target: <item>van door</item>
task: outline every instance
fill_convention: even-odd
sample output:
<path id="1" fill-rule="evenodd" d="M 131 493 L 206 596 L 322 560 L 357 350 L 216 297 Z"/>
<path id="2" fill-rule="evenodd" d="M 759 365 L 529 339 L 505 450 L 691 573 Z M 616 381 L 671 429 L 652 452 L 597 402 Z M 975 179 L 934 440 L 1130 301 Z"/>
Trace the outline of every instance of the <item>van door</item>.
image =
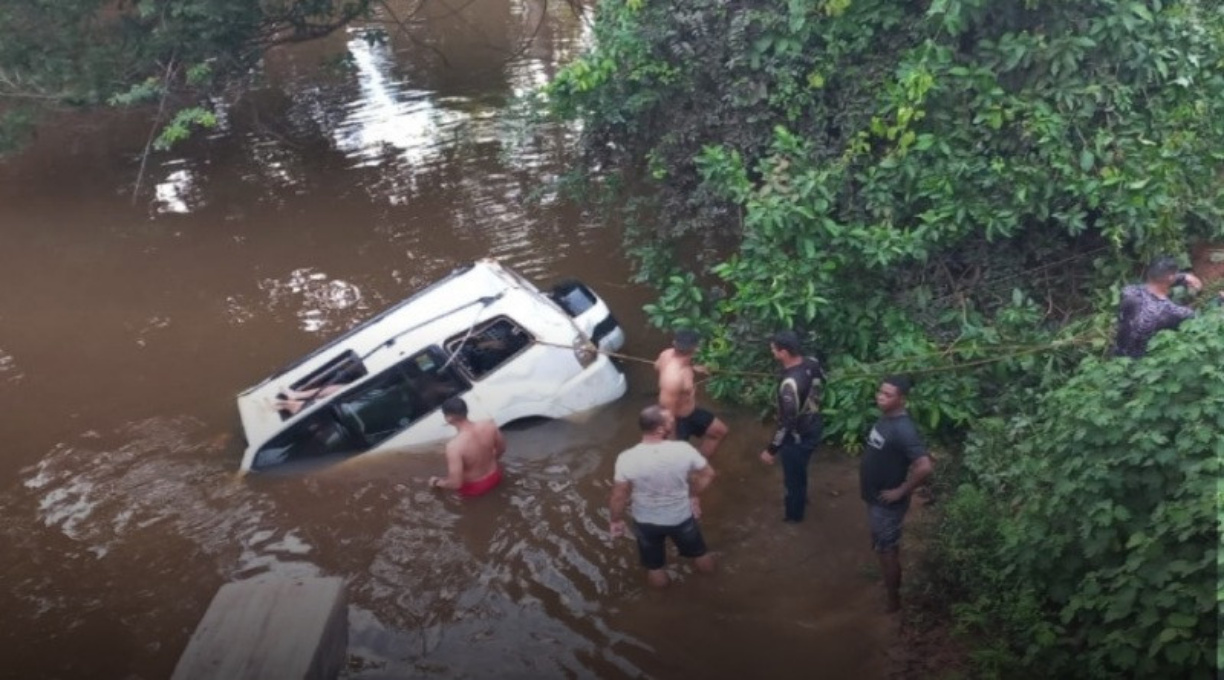
<path id="1" fill-rule="evenodd" d="M 385 442 L 386 447 L 403 446 L 439 441 L 448 437 L 455 432 L 446 424 L 440 410 L 441 404 L 451 397 L 466 396 L 471 385 L 454 364 L 448 364 L 445 354 L 439 346 L 432 345 L 400 362 L 397 366 L 404 378 L 409 402 L 407 408 L 411 411 L 410 426 L 397 431 L 390 437 L 381 437 L 370 445 L 381 447 Z M 378 434 L 379 411 L 374 409 L 370 420 Z"/>

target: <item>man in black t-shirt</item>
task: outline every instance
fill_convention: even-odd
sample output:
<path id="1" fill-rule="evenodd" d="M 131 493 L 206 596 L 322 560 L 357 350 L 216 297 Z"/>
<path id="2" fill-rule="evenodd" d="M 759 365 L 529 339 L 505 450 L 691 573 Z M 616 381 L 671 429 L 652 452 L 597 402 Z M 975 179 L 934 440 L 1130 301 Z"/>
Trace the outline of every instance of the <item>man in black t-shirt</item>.
<path id="1" fill-rule="evenodd" d="M 808 466 L 811 456 L 822 438 L 822 419 L 820 410 L 824 373 L 819 361 L 802 355 L 797 334 L 788 330 L 776 333 L 770 340 L 770 351 L 783 369 L 777 393 L 778 423 L 774 436 L 759 456 L 764 463 L 772 465 L 777 457 L 782 463 L 785 494 L 783 522 L 800 523 L 804 517 L 807 500 Z"/>
<path id="2" fill-rule="evenodd" d="M 911 492 L 932 473 L 933 464 L 913 422 L 906 411 L 906 401 L 911 382 L 903 376 L 891 376 L 882 382 L 875 396 L 876 403 L 883 413 L 870 432 L 861 462 L 860 473 L 861 495 L 867 506 L 873 548 L 877 553 L 887 592 L 889 612 L 897 611 L 900 607 L 901 568 L 899 550 L 903 520 L 908 509 Z"/>

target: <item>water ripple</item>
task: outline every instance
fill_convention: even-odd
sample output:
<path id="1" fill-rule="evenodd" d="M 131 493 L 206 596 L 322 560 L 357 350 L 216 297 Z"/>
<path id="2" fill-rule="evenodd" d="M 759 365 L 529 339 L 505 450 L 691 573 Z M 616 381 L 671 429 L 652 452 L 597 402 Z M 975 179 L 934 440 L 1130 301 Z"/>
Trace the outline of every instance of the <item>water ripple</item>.
<path id="1" fill-rule="evenodd" d="M 300 268 L 292 271 L 284 280 L 266 279 L 259 282 L 258 287 L 267 297 L 266 307 L 273 311 L 291 308 L 301 327 L 306 332 L 324 334 L 344 329 L 358 322 L 368 310 L 368 305 L 363 299 L 361 291 L 356 285 L 342 280 L 330 279 L 327 274 L 311 268 Z"/>
<path id="2" fill-rule="evenodd" d="M 0 377 L 3 377 L 6 382 L 18 382 L 23 378 L 23 374 L 19 369 L 18 365 L 15 358 L 0 348 Z"/>

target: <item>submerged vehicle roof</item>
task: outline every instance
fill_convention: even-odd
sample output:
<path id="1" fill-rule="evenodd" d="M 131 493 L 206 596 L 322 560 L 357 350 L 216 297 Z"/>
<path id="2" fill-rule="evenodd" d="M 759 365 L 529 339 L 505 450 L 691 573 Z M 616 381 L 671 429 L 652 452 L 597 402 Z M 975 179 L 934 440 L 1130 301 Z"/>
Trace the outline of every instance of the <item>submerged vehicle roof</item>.
<path id="1" fill-rule="evenodd" d="M 333 339 L 302 357 L 278 369 L 262 381 L 240 393 L 240 397 L 257 392 L 269 383 L 322 356 L 330 355 L 339 345 L 368 346 L 371 352 L 383 347 L 390 347 L 397 339 L 440 319 L 477 304 L 488 304 L 496 300 L 508 285 L 525 285 L 535 291 L 535 286 L 494 260 L 486 259 L 456 268 L 452 272 Z M 413 307 L 412 312 L 415 318 L 405 319 L 406 325 L 395 324 L 396 332 L 389 334 L 377 327 L 406 311 L 408 307 Z"/>

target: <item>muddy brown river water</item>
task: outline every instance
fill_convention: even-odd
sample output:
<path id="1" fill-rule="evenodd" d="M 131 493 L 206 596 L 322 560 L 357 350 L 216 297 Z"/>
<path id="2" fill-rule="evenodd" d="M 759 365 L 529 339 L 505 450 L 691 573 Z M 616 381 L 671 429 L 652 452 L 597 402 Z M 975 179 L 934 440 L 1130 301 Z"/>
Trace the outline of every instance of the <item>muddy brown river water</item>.
<path id="1" fill-rule="evenodd" d="M 656 394 L 651 370 L 631 363 L 627 397 L 580 420 L 532 423 L 509 431 L 508 481 L 492 496 L 466 503 L 426 490 L 423 480 L 442 469 L 440 453 L 372 455 L 299 476 L 237 476 L 242 447 L 234 396 L 276 368 L 466 261 L 495 256 L 540 283 L 577 275 L 605 296 L 627 330 L 627 353 L 653 357 L 665 338 L 647 327 L 641 309 L 650 292 L 632 283 L 618 232 L 548 193 L 549 181 L 568 169 L 574 132 L 560 128 L 531 131 L 509 113 L 513 97 L 543 83 L 589 40 L 589 29 L 562 4 L 520 0 L 444 4 L 435 0 L 414 16 L 412 30 L 371 45 L 353 31 L 269 56 L 266 77 L 225 109 L 220 127 L 150 161 L 135 201 L 131 198 L 148 129 L 148 112 L 67 117 L 48 127 L 22 156 L 0 163 L 0 529 L 0 678 L 166 678 L 219 586 L 264 573 L 341 576 L 347 580 L 350 629 L 348 678 L 743 678 L 877 678 L 886 675 L 892 623 L 882 615 L 852 462 L 823 452 L 813 466 L 811 520 L 800 526 L 782 525 L 780 472 L 755 461 L 768 430 L 749 413 L 719 408 L 733 430 L 713 464 L 720 473 L 705 502 L 707 539 L 720 558 L 719 574 L 701 578 L 679 565 L 676 588 L 647 593 L 631 541 L 608 538 L 605 506 L 615 454 L 636 441 L 635 415 Z"/>

